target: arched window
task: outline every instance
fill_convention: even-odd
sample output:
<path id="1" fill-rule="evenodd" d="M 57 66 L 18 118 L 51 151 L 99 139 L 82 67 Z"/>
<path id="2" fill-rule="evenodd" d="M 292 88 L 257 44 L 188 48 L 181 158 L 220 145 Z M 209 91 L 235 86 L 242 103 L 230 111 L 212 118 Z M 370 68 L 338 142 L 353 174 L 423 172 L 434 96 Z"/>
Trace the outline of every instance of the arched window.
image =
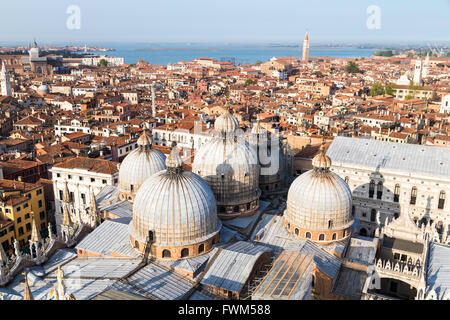
<path id="1" fill-rule="evenodd" d="M 297 228 L 295 228 L 295 233 L 298 237 L 299 233 L 299 229 Z"/>
<path id="2" fill-rule="evenodd" d="M 379 183 L 378 181 L 377 192 L 377 199 L 382 199 L 383 189 L 383 183 L 381 180 Z"/>
<path id="3" fill-rule="evenodd" d="M 439 196 L 438 209 L 443 209 L 445 204 L 445 191 L 441 191 Z"/>
<path id="4" fill-rule="evenodd" d="M 138 249 L 139 249 L 139 242 L 137 241 L 135 241 L 135 248 Z"/>
<path id="5" fill-rule="evenodd" d="M 164 258 L 170 258 L 171 256 L 171 252 L 169 250 L 165 249 L 164 251 L 163 249 L 162 256 Z"/>
<path id="6" fill-rule="evenodd" d="M 371 180 L 369 186 L 369 198 L 373 198 L 374 195 L 375 183 L 373 180 Z"/>
<path id="7" fill-rule="evenodd" d="M 312 287 L 313 288 L 314 288 L 315 282 L 315 278 L 313 274 L 312 277 L 312 285 L 311 283 Z"/>
<path id="8" fill-rule="evenodd" d="M 396 220 L 399 216 L 399 213 L 397 212 L 394 213 L 394 217 Z"/>
<path id="9" fill-rule="evenodd" d="M 376 211 L 377 210 L 373 209 L 371 211 L 371 216 L 370 218 L 371 222 L 375 222 L 376 220 Z"/>
<path id="10" fill-rule="evenodd" d="M 356 215 L 355 214 L 355 206 L 352 206 L 352 216 Z"/>
<path id="11" fill-rule="evenodd" d="M 184 248 L 183 250 L 182 248 L 181 254 L 181 258 L 183 258 L 189 256 L 189 250 L 188 248 Z"/>
<path id="12" fill-rule="evenodd" d="M 239 206 L 234 206 L 234 212 L 239 212 Z"/>
<path id="13" fill-rule="evenodd" d="M 325 237 L 325 235 L 324 234 L 320 234 L 319 237 L 319 241 L 324 241 Z"/>
<path id="14" fill-rule="evenodd" d="M 337 234 L 335 233 L 333 233 L 332 238 L 332 240 L 336 240 Z"/>
<path id="15" fill-rule="evenodd" d="M 415 205 L 416 204 L 417 194 L 417 188 L 415 187 L 413 187 L 411 191 L 411 196 L 410 203 L 411 205 Z"/>
<path id="16" fill-rule="evenodd" d="M 330 230 L 333 226 L 333 220 L 329 220 L 328 223 L 328 227 Z"/>
<path id="17" fill-rule="evenodd" d="M 394 194 L 394 202 L 399 202 L 400 190 L 400 185 L 398 184 L 395 185 Z"/>
<path id="18" fill-rule="evenodd" d="M 310 232 L 306 232 L 305 236 L 307 239 L 311 239 L 311 233 Z"/>
<path id="19" fill-rule="evenodd" d="M 367 236 L 367 230 L 365 228 L 361 228 L 359 233 L 360 233 L 361 236 Z"/>
<path id="20" fill-rule="evenodd" d="M 204 244 L 201 244 L 198 248 L 198 253 L 200 253 L 204 252 Z"/>
<path id="21" fill-rule="evenodd" d="M 347 175 L 345 178 L 345 181 L 348 185 L 349 183 L 349 178 Z"/>

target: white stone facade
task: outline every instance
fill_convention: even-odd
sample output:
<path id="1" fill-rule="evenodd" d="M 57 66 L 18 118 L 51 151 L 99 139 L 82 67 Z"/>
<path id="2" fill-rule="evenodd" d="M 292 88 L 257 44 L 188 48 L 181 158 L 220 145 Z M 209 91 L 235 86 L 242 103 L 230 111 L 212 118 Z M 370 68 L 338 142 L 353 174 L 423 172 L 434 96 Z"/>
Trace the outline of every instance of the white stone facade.
<path id="1" fill-rule="evenodd" d="M 82 220 L 87 208 L 90 208 L 91 198 L 91 187 L 95 196 L 107 185 L 112 185 L 116 186 L 118 182 L 118 173 L 110 174 L 99 173 L 78 168 L 71 168 L 73 169 L 53 167 L 51 170 L 53 178 L 53 184 L 55 203 L 55 217 L 58 233 L 60 235 L 60 226 L 62 221 L 63 203 L 62 199 L 64 195 L 66 181 L 71 200 L 69 212 L 71 216 L 72 221 L 76 222 L 80 220 L 80 215 Z"/>
<path id="2" fill-rule="evenodd" d="M 450 223 L 450 206 L 448 198 L 450 191 L 450 176 L 443 174 L 433 174 L 409 170 L 405 162 L 405 169 L 397 169 L 380 166 L 362 165 L 355 157 L 355 161 L 340 161 L 338 154 L 333 160 L 333 155 L 338 148 L 345 154 L 345 144 L 338 143 L 329 155 L 332 160 L 332 170 L 348 183 L 353 195 L 353 210 L 354 218 L 360 221 L 359 230 L 365 229 L 368 236 L 374 236 L 378 224 L 385 225 L 386 219 L 390 221 L 402 214 L 409 215 L 414 221 L 423 222 L 431 220 L 438 226 L 442 225 L 442 231 L 447 230 Z M 448 156 L 446 149 L 434 147 L 425 147 L 418 145 L 408 145 L 412 158 L 421 156 L 413 152 L 425 154 L 433 148 L 437 148 L 443 155 L 441 159 L 434 159 L 444 166 Z M 356 144 L 363 142 L 363 139 L 344 138 L 348 142 Z M 379 141 L 375 143 L 385 143 L 387 148 L 400 144 Z M 400 158 L 399 161 L 414 161 L 415 159 Z M 373 196 L 371 190 L 371 181 L 373 181 Z M 431 161 L 428 166 L 433 167 Z M 379 156 L 389 157 L 381 154 Z M 414 204 L 414 193 L 416 199 Z M 437 157 L 429 154 L 430 157 Z"/>

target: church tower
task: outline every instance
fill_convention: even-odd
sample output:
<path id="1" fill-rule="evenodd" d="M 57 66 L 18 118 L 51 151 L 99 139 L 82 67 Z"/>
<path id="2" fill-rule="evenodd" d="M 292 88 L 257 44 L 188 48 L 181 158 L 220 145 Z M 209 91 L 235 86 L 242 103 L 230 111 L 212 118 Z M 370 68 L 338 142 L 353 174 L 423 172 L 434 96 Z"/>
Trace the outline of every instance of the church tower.
<path id="1" fill-rule="evenodd" d="M 0 95 L 5 96 L 12 96 L 9 73 L 6 68 L 4 61 L 2 61 L 2 68 L 0 72 Z"/>
<path id="2" fill-rule="evenodd" d="M 415 85 L 421 85 L 422 83 L 423 72 L 424 66 L 422 59 L 417 59 L 419 60 L 416 60 L 414 71 L 413 81 Z"/>
<path id="3" fill-rule="evenodd" d="M 305 37 L 303 44 L 303 48 L 302 61 L 308 62 L 309 60 L 309 35 L 307 31 Z"/>

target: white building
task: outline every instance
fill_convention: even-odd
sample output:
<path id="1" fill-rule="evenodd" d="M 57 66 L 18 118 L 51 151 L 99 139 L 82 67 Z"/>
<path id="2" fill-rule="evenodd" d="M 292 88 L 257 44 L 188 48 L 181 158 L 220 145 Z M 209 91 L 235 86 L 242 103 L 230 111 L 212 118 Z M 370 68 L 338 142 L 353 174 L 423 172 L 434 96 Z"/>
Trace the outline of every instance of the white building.
<path id="1" fill-rule="evenodd" d="M 110 57 L 103 55 L 98 55 L 100 56 L 96 56 L 86 57 L 82 59 L 82 63 L 83 65 L 94 66 L 98 66 L 98 65 L 102 59 L 103 60 L 107 61 L 109 67 L 113 67 L 120 66 L 124 64 L 124 58 L 120 57 Z"/>
<path id="2" fill-rule="evenodd" d="M 181 129 L 172 129 L 166 126 L 158 127 L 152 130 L 153 136 L 153 141 L 156 145 L 167 146 L 171 146 L 172 142 L 176 142 L 178 147 L 185 148 L 194 148 L 192 149 L 197 150 L 202 146 L 213 139 L 212 132 L 212 128 L 206 130 L 208 131 L 202 131 L 202 124 L 200 123 L 198 131 L 194 128 L 193 130 Z"/>
<path id="3" fill-rule="evenodd" d="M 62 122 L 58 120 L 58 124 L 55 125 L 55 135 L 57 136 L 61 136 L 67 134 L 65 133 L 81 132 L 91 134 L 91 127 L 89 126 L 83 125 L 80 121 L 76 119 L 71 119 L 73 120 Z"/>
<path id="4" fill-rule="evenodd" d="M 90 206 L 91 200 L 91 194 L 97 194 L 107 185 L 113 186 L 117 185 L 119 172 L 118 163 L 106 160 L 77 157 L 55 165 L 51 168 L 55 202 L 55 217 L 58 233 L 59 234 L 62 220 L 63 204 L 63 199 L 67 191 L 70 203 L 69 212 L 71 216 L 71 220 L 75 222 L 82 220 L 86 210 Z"/>
<path id="5" fill-rule="evenodd" d="M 450 94 L 445 95 L 447 96 L 442 97 L 441 107 L 440 109 L 440 113 L 445 113 L 450 114 Z"/>
<path id="6" fill-rule="evenodd" d="M 336 137 L 328 150 L 327 154 L 332 160 L 332 170 L 343 178 L 348 184 L 353 194 L 353 212 L 355 220 L 359 220 L 359 234 L 373 236 L 378 226 L 384 226 L 386 219 L 391 220 L 403 214 L 408 215 L 413 221 L 421 226 L 425 223 L 436 223 L 437 228 L 446 235 L 450 221 L 450 204 L 446 198 L 450 190 L 450 149 L 430 146 L 403 144 L 375 140 L 341 137 Z"/>

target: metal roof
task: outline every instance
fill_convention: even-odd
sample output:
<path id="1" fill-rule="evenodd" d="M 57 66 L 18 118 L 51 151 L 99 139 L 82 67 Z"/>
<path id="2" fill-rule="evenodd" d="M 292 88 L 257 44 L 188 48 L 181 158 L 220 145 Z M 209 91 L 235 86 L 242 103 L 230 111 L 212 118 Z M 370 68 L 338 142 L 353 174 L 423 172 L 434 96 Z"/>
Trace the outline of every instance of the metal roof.
<path id="1" fill-rule="evenodd" d="M 115 215 L 119 217 L 132 217 L 132 204 L 128 201 L 124 200 L 124 201 L 117 202 L 110 205 L 107 205 L 101 206 L 99 210 L 102 212 L 104 211 Z"/>
<path id="2" fill-rule="evenodd" d="M 157 299 L 166 300 L 177 300 L 182 298 L 191 290 L 194 285 L 194 282 L 189 280 L 188 278 L 175 273 L 169 269 L 152 262 L 126 279 L 126 282 L 119 281 L 113 284 L 111 288 L 121 291 L 126 291 L 142 295 L 142 291 L 149 293 Z"/>
<path id="3" fill-rule="evenodd" d="M 364 286 L 367 276 L 366 272 L 350 268 L 343 267 L 340 271 L 334 285 L 333 292 L 339 296 L 354 300 L 360 300 Z"/>
<path id="4" fill-rule="evenodd" d="M 118 279 L 123 277 L 136 268 L 142 260 L 138 259 L 107 258 L 94 258 L 88 257 L 90 258 L 79 257 L 62 266 L 61 268 L 64 273 L 64 278 L 68 279 L 72 278 L 77 279 Z M 48 278 L 56 278 L 55 270 L 46 277 Z"/>
<path id="5" fill-rule="evenodd" d="M 130 292 L 118 291 L 114 289 L 109 289 L 90 299 L 93 300 L 149 300 L 149 299 L 142 296 L 131 293 Z"/>
<path id="6" fill-rule="evenodd" d="M 240 241 L 222 250 L 211 265 L 201 281 L 202 284 L 235 292 L 241 292 L 251 273 L 256 262 L 263 253 L 272 251 L 268 247 L 261 245 L 243 241 Z"/>
<path id="7" fill-rule="evenodd" d="M 277 259 L 269 272 L 258 286 L 252 296 L 252 299 L 259 300 L 298 300 L 309 299 L 312 282 L 313 258 L 314 254 L 304 254 L 306 253 L 284 251 Z"/>
<path id="8" fill-rule="evenodd" d="M 327 154 L 331 159 L 333 165 L 340 165 L 345 164 L 358 165 L 372 169 L 379 168 L 381 173 L 384 170 L 392 170 L 411 173 L 445 177 L 450 178 L 450 149 L 433 146 L 394 143 L 370 139 L 366 139 L 342 137 L 336 137 L 329 148 Z"/>
<path id="9" fill-rule="evenodd" d="M 394 249 L 420 254 L 423 252 L 424 247 L 422 243 L 418 243 L 406 240 L 387 237 L 385 236 L 382 243 L 382 247 L 390 249 Z"/>
<path id="10" fill-rule="evenodd" d="M 37 275 L 39 276 L 43 276 L 56 269 L 58 266 L 67 262 L 70 260 L 74 259 L 78 256 L 77 255 L 75 251 L 71 249 L 57 249 L 53 255 L 41 266 L 36 266 L 32 268 L 33 272 Z"/>
<path id="11" fill-rule="evenodd" d="M 439 297 L 450 289 L 450 247 L 446 245 L 431 243 L 429 247 L 428 256 L 428 263 L 426 269 L 426 280 L 427 290 L 426 295 L 432 289 L 434 289 Z"/>
<path id="12" fill-rule="evenodd" d="M 132 218 L 120 218 L 113 220 L 108 220 L 104 222 L 92 232 L 83 239 L 76 247 L 78 249 L 106 256 L 110 256 L 112 252 L 118 253 L 124 256 L 135 258 L 140 256 L 131 248 L 129 236 L 129 224 Z"/>

